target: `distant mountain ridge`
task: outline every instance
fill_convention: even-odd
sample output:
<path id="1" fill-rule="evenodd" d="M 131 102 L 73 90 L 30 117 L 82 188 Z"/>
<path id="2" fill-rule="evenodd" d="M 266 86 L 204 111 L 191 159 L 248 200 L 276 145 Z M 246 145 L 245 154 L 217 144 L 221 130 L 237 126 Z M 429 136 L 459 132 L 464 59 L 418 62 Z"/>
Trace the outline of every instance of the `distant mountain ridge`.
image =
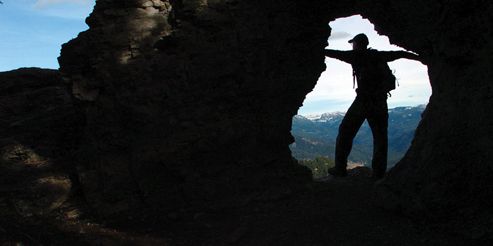
<path id="1" fill-rule="evenodd" d="M 316 158 L 317 157 L 324 156 L 334 159 L 335 140 L 337 136 L 339 124 L 344 117 L 345 112 L 332 112 L 334 113 L 314 114 L 304 116 L 298 115 L 294 116 L 291 132 L 295 139 L 295 143 L 290 146 L 293 156 L 298 159 Z M 388 168 L 394 166 L 403 156 L 409 147 L 413 138 L 415 130 L 421 119 L 421 115 L 426 108 L 426 104 L 408 107 L 398 107 L 389 109 L 389 126 L 388 130 L 389 140 Z M 353 148 L 349 160 L 350 162 L 363 163 L 369 166 L 372 158 L 373 140 L 371 132 L 367 122 L 365 121 L 354 140 Z"/>
<path id="2" fill-rule="evenodd" d="M 304 116 L 302 116 L 296 115 L 300 117 L 305 117 L 305 118 L 315 122 L 329 122 L 336 121 L 344 117 L 346 113 L 347 112 L 342 112 L 338 111 L 336 112 L 320 114 L 311 114 Z"/>

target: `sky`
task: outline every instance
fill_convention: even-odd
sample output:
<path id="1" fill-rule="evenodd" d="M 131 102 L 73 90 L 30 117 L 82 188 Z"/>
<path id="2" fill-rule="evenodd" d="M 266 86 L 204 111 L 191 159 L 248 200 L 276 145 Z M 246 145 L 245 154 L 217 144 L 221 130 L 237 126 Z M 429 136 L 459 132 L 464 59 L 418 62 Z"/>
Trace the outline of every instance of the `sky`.
<path id="1" fill-rule="evenodd" d="M 326 71 L 322 73 L 313 91 L 308 94 L 305 99 L 302 107 L 298 110 L 298 114 L 304 116 L 312 114 L 316 114 L 329 113 L 338 111 L 343 112 L 347 111 L 354 99 L 356 94 L 353 88 L 353 81 L 351 65 L 335 59 L 326 57 L 325 63 L 327 67 Z M 395 90 L 391 91 L 391 97 L 387 100 L 389 108 L 427 104 L 431 95 L 431 88 L 427 72 L 427 67 L 420 62 L 406 59 L 400 59 L 389 63 L 390 68 L 396 72 L 394 73 L 398 80 L 399 85 Z M 369 47 L 379 50 L 405 50 L 403 48 L 390 44 L 387 37 L 378 35 L 373 26 L 368 20 L 364 19 L 361 16 L 357 15 L 346 18 L 337 19 L 329 24 L 332 29 L 331 36 L 328 41 L 328 49 L 345 50 L 351 50 L 352 46 L 347 42 L 359 33 L 365 33 L 369 39 Z"/>
<path id="2" fill-rule="evenodd" d="M 76 37 L 80 32 L 89 29 L 85 23 L 85 19 L 92 11 L 95 4 L 95 0 L 0 0 L 4 3 L 0 5 L 0 71 L 7 71 L 23 67 L 36 67 L 58 69 L 59 67 L 57 60 L 60 54 L 61 45 Z"/>
<path id="3" fill-rule="evenodd" d="M 36 67 L 58 69 L 59 67 L 57 60 L 60 54 L 61 45 L 77 37 L 78 33 L 89 29 L 84 20 L 92 11 L 96 0 L 3 0 L 0 9 L 0 71 L 7 71 L 23 67 Z M 352 70 L 350 65 L 335 59 L 326 58 L 327 69 L 321 76 L 312 92 L 307 95 L 302 107 L 298 111 L 298 115 L 318 114 L 339 111 L 346 112 L 356 95 L 352 86 Z M 427 73 L 427 67 L 419 62 L 403 59 L 389 63 L 399 81 L 397 89 L 391 92 L 392 96 L 388 100 L 389 108 L 401 106 L 413 106 L 427 103 L 431 94 L 431 90 Z M 351 50 L 351 46 L 347 41 L 359 33 L 365 33 L 370 39 L 370 47 L 380 50 L 404 50 L 399 47 L 391 45 L 386 36 L 379 36 L 370 22 L 358 15 L 339 19 L 328 24 L 333 28 L 327 49 Z"/>

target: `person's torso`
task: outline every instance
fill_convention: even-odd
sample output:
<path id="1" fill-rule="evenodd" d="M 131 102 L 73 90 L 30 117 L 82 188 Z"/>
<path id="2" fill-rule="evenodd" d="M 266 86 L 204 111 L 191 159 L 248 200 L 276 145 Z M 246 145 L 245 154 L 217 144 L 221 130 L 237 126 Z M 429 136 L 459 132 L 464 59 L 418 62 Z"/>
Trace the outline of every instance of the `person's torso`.
<path id="1" fill-rule="evenodd" d="M 387 62 L 380 56 L 378 51 L 369 49 L 367 50 L 359 51 L 355 51 L 355 60 L 350 64 L 352 65 L 357 84 L 357 88 L 358 95 L 363 94 L 377 94 L 386 96 L 387 92 L 384 85 L 384 75 L 388 67 Z"/>

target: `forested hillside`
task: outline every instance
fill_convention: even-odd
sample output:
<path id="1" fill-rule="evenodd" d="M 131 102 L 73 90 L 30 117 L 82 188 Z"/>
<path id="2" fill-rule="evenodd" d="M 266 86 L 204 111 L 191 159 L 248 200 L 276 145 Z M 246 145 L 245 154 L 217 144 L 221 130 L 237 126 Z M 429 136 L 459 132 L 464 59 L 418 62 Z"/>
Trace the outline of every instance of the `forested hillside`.
<path id="1" fill-rule="evenodd" d="M 313 159 L 321 156 L 325 156 L 334 159 L 335 141 L 337 134 L 339 125 L 345 113 L 338 112 L 319 115 L 298 116 L 293 117 L 293 123 L 291 132 L 295 139 L 295 143 L 290 146 L 293 156 L 297 159 Z M 388 168 L 392 167 L 401 159 L 409 147 L 413 138 L 415 130 L 420 120 L 426 105 L 421 105 L 413 107 L 398 107 L 389 110 L 389 126 L 388 130 L 389 140 Z M 359 163 L 363 163 L 370 165 L 372 156 L 373 142 L 372 133 L 366 120 L 355 138 L 352 151 L 349 157 L 349 161 Z"/>
<path id="2" fill-rule="evenodd" d="M 313 177 L 315 179 L 321 178 L 327 176 L 327 169 L 331 168 L 335 166 L 335 164 L 334 160 L 326 157 L 320 156 L 322 157 L 318 157 L 313 160 L 306 159 L 302 160 L 299 160 L 299 164 L 303 165 L 307 167 L 312 171 Z"/>

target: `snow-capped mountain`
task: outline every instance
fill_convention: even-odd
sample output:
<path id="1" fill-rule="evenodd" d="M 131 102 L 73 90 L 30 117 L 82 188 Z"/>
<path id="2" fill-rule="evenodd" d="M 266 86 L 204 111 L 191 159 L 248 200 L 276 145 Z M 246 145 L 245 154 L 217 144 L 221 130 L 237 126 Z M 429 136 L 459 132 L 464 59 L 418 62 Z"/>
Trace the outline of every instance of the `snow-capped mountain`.
<path id="1" fill-rule="evenodd" d="M 315 122 L 327 122 L 338 121 L 338 120 L 343 118 L 346 112 L 344 112 L 336 111 L 338 112 L 319 114 L 310 114 L 305 116 L 305 118 Z"/>
<path id="2" fill-rule="evenodd" d="M 319 114 L 309 114 L 304 116 L 298 115 L 294 116 L 298 119 L 300 119 L 304 118 L 314 122 L 328 122 L 339 121 L 345 116 L 346 112 L 337 111 L 335 112 Z M 423 104 L 419 105 L 406 107 L 399 107 L 393 108 L 388 110 L 389 114 L 389 115 L 394 113 L 397 114 L 401 114 L 406 111 L 422 111 L 426 108 L 427 104 Z"/>

